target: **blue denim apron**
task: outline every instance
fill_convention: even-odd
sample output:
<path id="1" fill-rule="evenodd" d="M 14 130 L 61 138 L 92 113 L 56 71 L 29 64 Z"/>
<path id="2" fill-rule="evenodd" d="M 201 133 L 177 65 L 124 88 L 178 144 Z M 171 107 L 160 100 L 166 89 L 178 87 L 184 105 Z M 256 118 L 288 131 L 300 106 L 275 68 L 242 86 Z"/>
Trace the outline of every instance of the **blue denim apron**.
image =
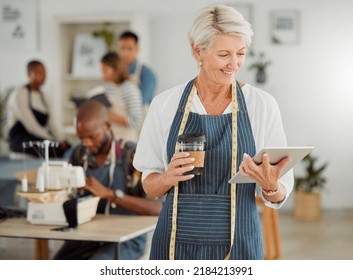
<path id="1" fill-rule="evenodd" d="M 203 132 L 206 136 L 206 146 L 205 165 L 202 174 L 184 182 L 179 182 L 178 211 L 175 253 L 175 259 L 203 259 L 207 260 L 218 259 L 224 259 L 230 249 L 230 231 L 231 214 L 230 187 L 228 181 L 231 177 L 232 123 L 232 114 L 216 115 L 201 115 L 190 112 L 184 133 Z M 230 259 L 263 259 L 263 248 L 261 234 L 261 227 L 255 199 L 255 183 L 237 184 L 236 197 L 236 218 L 234 242 L 231 252 Z M 150 259 L 169 259 L 169 246 L 172 223 L 172 212 L 174 187 L 167 193 L 165 203 L 161 212 L 153 238 Z M 251 156 L 255 155 L 255 144 L 244 98 L 241 88 L 237 82 L 238 118 L 238 128 L 237 139 L 238 147 L 237 168 L 242 160 L 242 156 L 245 152 Z M 176 114 L 171 127 L 167 144 L 168 159 L 170 161 L 174 153 L 179 129 L 188 97 L 193 86 L 194 80 L 188 83 L 184 91 Z"/>

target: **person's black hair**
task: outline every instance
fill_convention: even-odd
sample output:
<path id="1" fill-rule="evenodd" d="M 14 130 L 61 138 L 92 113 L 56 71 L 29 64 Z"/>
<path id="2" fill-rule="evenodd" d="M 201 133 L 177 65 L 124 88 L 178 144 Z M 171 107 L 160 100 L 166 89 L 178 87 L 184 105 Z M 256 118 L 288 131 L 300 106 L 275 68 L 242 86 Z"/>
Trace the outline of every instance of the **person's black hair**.
<path id="1" fill-rule="evenodd" d="M 101 59 L 101 63 L 102 63 L 109 66 L 113 68 L 116 72 L 115 82 L 119 84 L 128 79 L 129 77 L 128 71 L 126 65 L 124 65 L 119 56 L 117 52 L 113 51 L 108 51 Z"/>
<path id="2" fill-rule="evenodd" d="M 27 67 L 27 71 L 28 75 L 35 67 L 41 66 L 45 66 L 44 65 L 41 61 L 37 60 L 32 60 L 28 62 Z"/>
<path id="3" fill-rule="evenodd" d="M 119 58 L 117 53 L 114 51 L 108 51 L 101 59 L 101 63 L 102 63 L 111 67 L 116 70 L 117 70 L 118 64 L 117 66 Z"/>
<path id="4" fill-rule="evenodd" d="M 138 42 L 138 38 L 137 34 L 131 31 L 127 31 L 123 32 L 120 36 L 119 39 L 125 39 L 132 38 L 137 44 Z"/>

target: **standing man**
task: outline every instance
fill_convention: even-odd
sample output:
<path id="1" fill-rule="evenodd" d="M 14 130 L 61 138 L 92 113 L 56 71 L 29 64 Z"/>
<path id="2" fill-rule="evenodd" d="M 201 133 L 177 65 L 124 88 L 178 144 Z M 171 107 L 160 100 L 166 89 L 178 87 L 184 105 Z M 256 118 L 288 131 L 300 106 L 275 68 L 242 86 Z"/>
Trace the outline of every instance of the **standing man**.
<path id="1" fill-rule="evenodd" d="M 131 78 L 136 81 L 139 86 L 141 90 L 142 95 L 142 99 L 144 107 L 147 108 L 153 99 L 156 87 L 156 77 L 152 70 L 145 65 L 141 63 L 137 60 L 137 56 L 139 51 L 138 36 L 134 33 L 130 31 L 125 31 L 120 35 L 118 43 L 118 52 L 121 57 L 122 61 L 128 66 L 128 71 Z"/>
<path id="2" fill-rule="evenodd" d="M 98 207 L 97 212 L 113 215 L 158 215 L 162 207 L 162 202 L 147 197 L 143 190 L 141 185 L 135 184 L 126 178 L 132 178 L 131 168 L 126 168 L 125 163 L 131 164 L 130 159 L 126 162 L 123 155 L 132 154 L 126 152 L 127 143 L 123 145 L 122 139 L 115 139 L 111 129 L 111 124 L 108 117 L 108 111 L 106 107 L 97 101 L 90 100 L 80 106 L 77 116 L 77 124 L 76 126 L 77 134 L 81 141 L 74 149 L 70 159 L 71 165 L 80 165 L 84 167 L 87 176 L 85 189 L 94 195 L 101 198 Z M 108 242 L 82 241 L 65 241 L 64 245 L 61 247 L 54 257 L 54 259 L 67 260 L 80 260 L 84 259 L 105 260 L 114 259 L 115 255 L 115 244 Z M 121 259 L 129 260 L 136 259 L 142 255 L 145 249 L 146 243 L 146 234 L 121 244 Z"/>

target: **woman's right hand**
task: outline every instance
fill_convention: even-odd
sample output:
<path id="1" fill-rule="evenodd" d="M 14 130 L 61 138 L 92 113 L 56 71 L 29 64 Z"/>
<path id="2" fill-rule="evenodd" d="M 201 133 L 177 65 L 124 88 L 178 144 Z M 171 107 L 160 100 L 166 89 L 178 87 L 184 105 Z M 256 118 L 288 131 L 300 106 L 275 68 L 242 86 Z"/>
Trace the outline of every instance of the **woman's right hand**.
<path id="1" fill-rule="evenodd" d="M 183 175 L 183 173 L 193 170 L 194 168 L 193 162 L 196 160 L 192 156 L 191 158 L 189 153 L 185 152 L 176 152 L 173 156 L 168 166 L 167 170 L 162 173 L 153 172 L 147 176 L 143 182 L 143 186 L 144 190 L 149 196 L 154 197 L 159 197 L 163 196 L 175 185 L 179 182 L 189 180 L 195 176 L 193 174 L 189 175 Z"/>
<path id="2" fill-rule="evenodd" d="M 169 186 L 171 187 L 181 181 L 191 180 L 194 176 L 193 174 L 187 175 L 183 175 L 183 173 L 190 171 L 194 169 L 194 165 L 192 164 L 195 160 L 196 159 L 192 157 L 188 157 L 191 155 L 187 152 L 176 152 L 173 156 L 169 164 L 168 163 L 168 168 L 163 174 L 163 185 Z"/>

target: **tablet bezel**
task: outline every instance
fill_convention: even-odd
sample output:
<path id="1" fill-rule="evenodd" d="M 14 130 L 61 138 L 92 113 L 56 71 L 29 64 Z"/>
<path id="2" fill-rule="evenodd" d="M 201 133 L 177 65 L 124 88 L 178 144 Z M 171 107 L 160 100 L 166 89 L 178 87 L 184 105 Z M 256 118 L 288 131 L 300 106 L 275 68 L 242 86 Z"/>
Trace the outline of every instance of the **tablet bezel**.
<path id="1" fill-rule="evenodd" d="M 300 146 L 296 147 L 266 147 L 260 150 L 253 158 L 256 163 L 260 164 L 262 160 L 262 155 L 267 152 L 271 164 L 275 164 L 285 157 L 289 156 L 290 160 L 284 167 L 280 174 L 280 178 L 284 175 L 291 169 L 308 154 L 315 148 L 312 146 Z M 256 182 L 252 179 L 241 175 L 238 171 L 237 174 L 230 179 L 228 183 L 253 183 Z"/>

